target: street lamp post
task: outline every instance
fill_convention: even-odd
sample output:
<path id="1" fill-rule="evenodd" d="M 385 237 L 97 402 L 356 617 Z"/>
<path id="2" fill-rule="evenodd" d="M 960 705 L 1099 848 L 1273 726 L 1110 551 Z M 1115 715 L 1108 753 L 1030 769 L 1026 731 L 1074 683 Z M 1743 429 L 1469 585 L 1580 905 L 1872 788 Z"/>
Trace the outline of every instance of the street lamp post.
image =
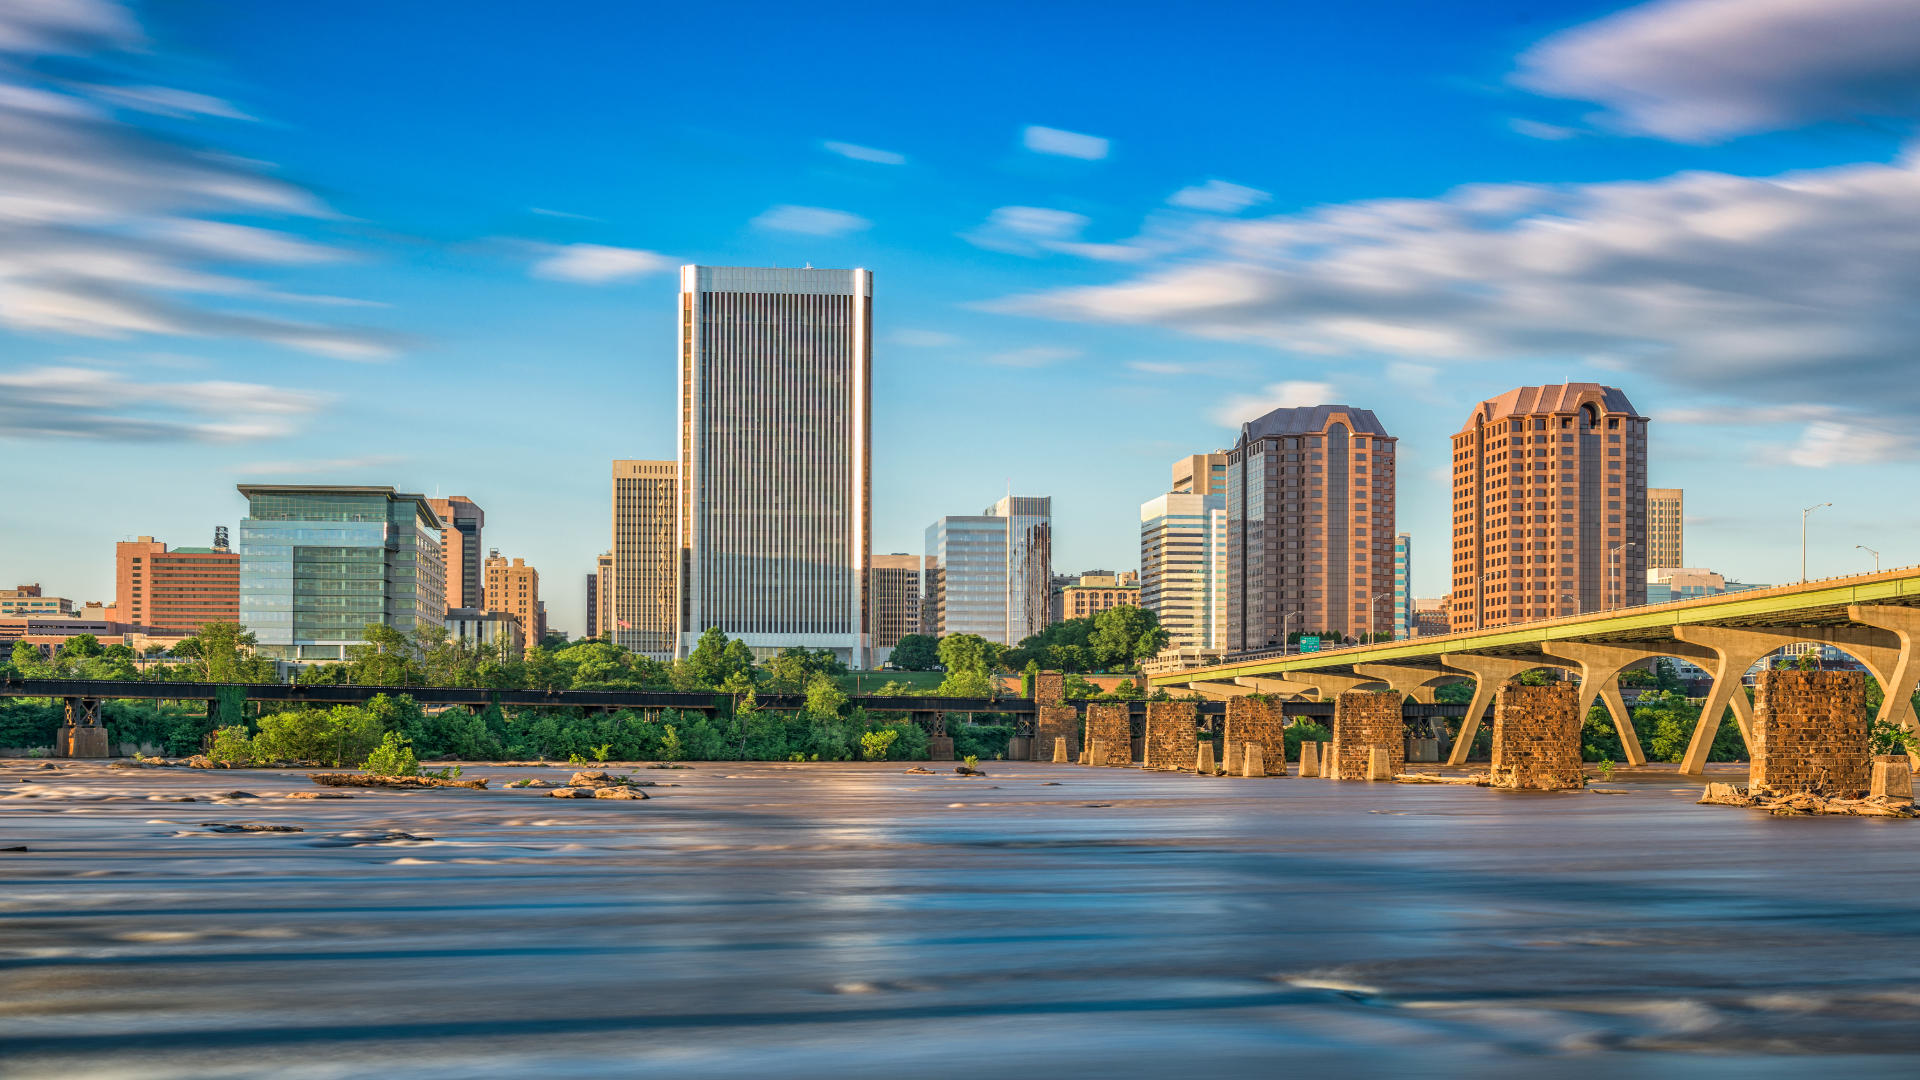
<path id="1" fill-rule="evenodd" d="M 1287 626 L 1294 617 L 1304 617 L 1304 611 L 1287 612 L 1283 618 L 1282 641 L 1282 647 L 1283 655 L 1287 655 L 1291 650 L 1291 643 L 1288 639 Z"/>
<path id="2" fill-rule="evenodd" d="M 1810 514 L 1817 509 L 1832 507 L 1831 501 L 1804 508 L 1802 512 L 1802 571 L 1800 583 L 1804 584 L 1808 581 L 1807 572 L 1807 524 Z"/>
<path id="3" fill-rule="evenodd" d="M 1609 568 L 1611 572 L 1615 554 L 1620 556 L 1619 576 L 1620 580 L 1616 587 L 1610 580 L 1609 601 L 1609 610 L 1624 606 L 1624 550 L 1638 545 L 1633 542 L 1626 542 L 1614 546 L 1609 552 Z"/>
<path id="4" fill-rule="evenodd" d="M 1877 550 L 1871 548 L 1864 545 L 1856 544 L 1855 547 L 1860 550 L 1866 551 L 1872 555 L 1874 559 L 1875 573 L 1879 573 L 1881 566 L 1881 553 Z M 1804 576 L 1804 565 L 1803 567 L 1803 578 Z"/>
<path id="5" fill-rule="evenodd" d="M 1377 595 L 1370 600 L 1369 613 L 1369 644 L 1375 643 L 1377 639 L 1377 605 L 1381 599 L 1390 598 L 1394 595 L 1390 592 Z"/>

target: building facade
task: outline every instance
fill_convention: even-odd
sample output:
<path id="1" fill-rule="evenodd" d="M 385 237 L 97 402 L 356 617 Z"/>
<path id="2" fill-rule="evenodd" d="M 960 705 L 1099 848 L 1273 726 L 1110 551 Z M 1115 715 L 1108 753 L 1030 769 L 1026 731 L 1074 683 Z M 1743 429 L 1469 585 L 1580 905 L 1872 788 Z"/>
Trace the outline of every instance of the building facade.
<path id="1" fill-rule="evenodd" d="M 1773 587 L 1765 584 L 1751 584 L 1728 580 L 1721 574 L 1705 568 L 1674 568 L 1650 567 L 1646 572 L 1646 603 L 1655 604 Z"/>
<path id="2" fill-rule="evenodd" d="M 681 557 L 677 536 L 678 465 L 675 461 L 619 460 L 612 461 L 612 562 L 601 567 L 600 631 L 615 643 L 656 660 L 669 660 L 674 654 L 680 608 L 678 579 Z"/>
<path id="3" fill-rule="evenodd" d="M 1451 625 L 1456 632 L 1644 603 L 1648 554 L 1646 474 L 1647 418 L 1638 414 L 1621 390 L 1593 383 L 1569 383 L 1555 386 L 1521 387 L 1479 404 L 1453 439 Z"/>
<path id="4" fill-rule="evenodd" d="M 1051 584 L 1051 497 L 1023 497 L 1008 495 L 984 511 L 988 515 L 1003 519 L 1008 533 L 1006 579 L 1008 624 L 1004 638 L 1010 645 L 1042 632 L 1052 621 L 1049 604 Z"/>
<path id="5" fill-rule="evenodd" d="M 526 641 L 537 645 L 546 634 L 544 610 L 539 591 L 539 575 L 537 569 L 527 565 L 522 558 L 506 559 L 495 550 L 490 552 L 484 563 L 486 607 L 482 610 L 509 615 L 516 620 Z"/>
<path id="6" fill-rule="evenodd" d="M 1169 647 L 1216 651 L 1224 648 L 1226 601 L 1226 501 L 1224 491 L 1213 494 L 1171 492 L 1142 504 L 1140 512 L 1140 561 L 1138 600 L 1141 607 L 1154 613 L 1169 636 Z"/>
<path id="7" fill-rule="evenodd" d="M 1114 607 L 1141 605 L 1141 590 L 1139 574 L 1129 571 L 1118 574 L 1095 572 L 1081 575 L 1077 580 L 1058 589 L 1058 605 L 1062 620 L 1089 617 Z"/>
<path id="8" fill-rule="evenodd" d="M 1397 445 L 1372 412 L 1341 404 L 1278 409 L 1246 424 L 1229 456 L 1227 487 L 1227 648 L 1230 653 L 1281 647 L 1292 633 L 1326 633 L 1353 638 L 1376 629 L 1384 636 L 1388 615 L 1379 605 L 1391 596 Z"/>
<path id="9" fill-rule="evenodd" d="M 510 658 L 522 656 L 526 642 L 519 621 L 509 613 L 469 608 L 457 608 L 448 610 L 445 626 L 449 640 L 496 652 Z"/>
<path id="10" fill-rule="evenodd" d="M 445 615 L 445 563 L 439 544 L 441 524 L 424 496 L 374 486 L 268 485 L 239 484 L 238 490 L 249 502 L 248 516 L 240 523 L 240 623 L 258 639 L 257 655 L 280 660 L 338 661 L 344 659 L 346 646 L 364 643 L 367 624 L 381 624 L 407 634 L 422 625 L 443 626 Z"/>
<path id="11" fill-rule="evenodd" d="M 922 556 L 895 553 L 872 556 L 868 591 L 872 608 L 872 665 L 878 667 L 886 662 L 893 648 L 904 635 L 919 633 L 921 604 Z"/>
<path id="12" fill-rule="evenodd" d="M 1172 466 L 1170 492 L 1175 494 L 1218 495 L 1224 497 L 1226 490 L 1229 451 L 1220 450 L 1209 453 L 1187 456 L 1176 461 Z"/>
<path id="13" fill-rule="evenodd" d="M 682 419 L 678 529 L 680 560 L 679 650 L 683 656 L 707 628 L 716 627 L 763 655 L 791 646 L 830 650 L 853 667 L 865 667 L 870 643 L 868 581 L 871 523 L 871 275 L 868 271 L 685 266 L 679 296 L 678 385 Z"/>
<path id="14" fill-rule="evenodd" d="M 1648 568 L 1684 568 L 1684 491 L 1678 488 L 1648 488 L 1646 494 L 1647 564 Z"/>
<path id="15" fill-rule="evenodd" d="M 988 515 L 943 517 L 928 527 L 925 536 L 925 571 L 926 609 L 930 622 L 929 633 L 942 637 L 957 633 L 972 634 L 1007 645 L 1008 591 L 1006 575 L 1008 531 L 1006 519 Z"/>
<path id="16" fill-rule="evenodd" d="M 45 596 L 39 583 L 18 585 L 12 590 L 0 590 L 0 617 L 71 618 L 76 615 L 74 603 L 69 598 Z"/>
<path id="17" fill-rule="evenodd" d="M 485 513 L 469 497 L 453 496 L 444 499 L 429 499 L 428 503 L 442 523 L 441 544 L 445 565 L 447 608 L 484 608 L 484 572 L 481 542 Z"/>
<path id="18" fill-rule="evenodd" d="M 115 544 L 115 599 L 113 610 L 116 619 L 151 636 L 189 636 L 208 623 L 238 623 L 240 619 L 240 554 L 210 547 L 171 548 L 148 535 Z"/>
<path id="19" fill-rule="evenodd" d="M 1411 586 L 1411 539 L 1409 534 L 1401 533 L 1395 536 L 1393 555 L 1393 618 L 1392 635 L 1395 640 L 1403 640 L 1413 635 L 1415 628 L 1414 603 Z"/>

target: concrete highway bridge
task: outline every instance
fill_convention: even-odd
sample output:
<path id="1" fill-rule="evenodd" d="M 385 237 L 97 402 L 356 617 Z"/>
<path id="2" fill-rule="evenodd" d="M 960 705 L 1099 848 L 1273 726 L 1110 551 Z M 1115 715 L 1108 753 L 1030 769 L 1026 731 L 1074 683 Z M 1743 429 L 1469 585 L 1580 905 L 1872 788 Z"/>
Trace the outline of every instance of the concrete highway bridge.
<path id="1" fill-rule="evenodd" d="M 1920 681 L 1920 658 L 1913 645 L 1920 634 L 1920 567 L 1764 589 L 1312 653 L 1247 654 L 1200 666 L 1148 668 L 1151 684 L 1173 690 L 1190 689 L 1214 700 L 1256 693 L 1330 701 L 1349 689 L 1388 689 L 1417 701 L 1431 701 L 1434 687 L 1449 681 L 1472 680 L 1475 689 L 1448 763 L 1463 764 L 1477 728 L 1500 685 L 1532 669 L 1561 669 L 1578 677 L 1580 716 L 1598 699 L 1608 708 L 1632 766 L 1646 760 L 1618 689 L 1618 674 L 1630 665 L 1658 657 L 1679 658 L 1704 669 L 1713 679 L 1680 771 L 1701 774 L 1716 733 L 1730 707 L 1751 751 L 1752 707 L 1741 680 L 1758 661 L 1786 646 L 1806 641 L 1836 647 L 1858 660 L 1886 692 L 1879 716 L 1917 729 L 1911 697 Z"/>

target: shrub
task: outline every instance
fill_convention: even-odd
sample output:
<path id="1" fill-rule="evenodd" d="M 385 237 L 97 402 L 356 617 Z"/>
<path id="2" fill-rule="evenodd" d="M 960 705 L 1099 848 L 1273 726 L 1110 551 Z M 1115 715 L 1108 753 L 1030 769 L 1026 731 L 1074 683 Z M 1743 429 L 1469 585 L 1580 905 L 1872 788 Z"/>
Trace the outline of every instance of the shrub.
<path id="1" fill-rule="evenodd" d="M 248 728 L 243 725 L 230 725 L 217 730 L 206 753 L 212 761 L 234 767 L 243 767 L 253 763 L 255 752 Z"/>
<path id="2" fill-rule="evenodd" d="M 884 760 L 900 733 L 897 729 L 883 728 L 863 733 L 860 738 L 863 755 L 870 761 Z"/>
<path id="3" fill-rule="evenodd" d="M 367 710 L 351 706 L 337 706 L 330 709 L 305 708 L 263 716 L 259 722 L 259 732 L 252 740 L 256 759 L 317 761 L 333 767 L 341 767 L 362 761 L 380 744 L 383 732 L 377 719 Z"/>
<path id="4" fill-rule="evenodd" d="M 361 767 L 371 775 L 392 777 L 416 776 L 420 772 L 418 760 L 407 738 L 397 732 L 389 731 L 384 736 L 379 746 L 372 750 Z"/>

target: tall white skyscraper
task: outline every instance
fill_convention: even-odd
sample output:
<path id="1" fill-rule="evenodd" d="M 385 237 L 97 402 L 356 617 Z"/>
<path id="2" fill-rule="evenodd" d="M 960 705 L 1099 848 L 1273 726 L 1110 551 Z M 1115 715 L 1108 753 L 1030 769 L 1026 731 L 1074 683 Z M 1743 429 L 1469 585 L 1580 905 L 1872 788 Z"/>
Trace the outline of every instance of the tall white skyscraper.
<path id="1" fill-rule="evenodd" d="M 865 666 L 869 643 L 868 567 L 870 551 L 871 393 L 871 275 L 869 271 L 685 266 L 681 270 L 678 385 L 681 408 L 679 544 L 681 564 L 679 655 L 685 655 L 707 628 L 715 626 L 764 655 L 788 646 L 829 649 L 853 666 Z"/>
<path id="2" fill-rule="evenodd" d="M 1141 504 L 1140 601 L 1142 608 L 1154 612 L 1168 633 L 1171 647 L 1224 651 L 1226 607 L 1226 512 L 1224 495 L 1171 492 Z"/>

